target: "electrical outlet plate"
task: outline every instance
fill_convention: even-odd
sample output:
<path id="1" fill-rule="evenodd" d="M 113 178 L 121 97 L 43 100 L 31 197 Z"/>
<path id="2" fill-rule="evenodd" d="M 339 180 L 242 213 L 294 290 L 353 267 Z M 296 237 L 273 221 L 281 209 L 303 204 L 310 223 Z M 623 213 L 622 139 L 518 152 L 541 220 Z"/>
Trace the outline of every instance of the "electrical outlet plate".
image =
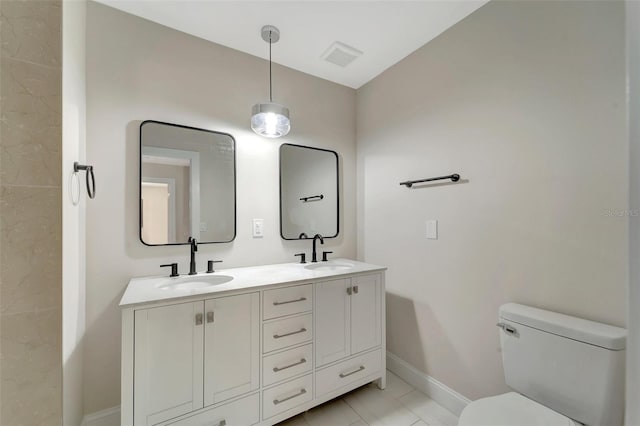
<path id="1" fill-rule="evenodd" d="M 438 231 L 437 220 L 428 220 L 426 223 L 426 238 L 429 239 L 437 240 L 438 238 Z"/>
<path id="2" fill-rule="evenodd" d="M 252 232 L 253 238 L 261 238 L 264 236 L 263 231 L 263 219 L 253 219 L 253 230 Z"/>

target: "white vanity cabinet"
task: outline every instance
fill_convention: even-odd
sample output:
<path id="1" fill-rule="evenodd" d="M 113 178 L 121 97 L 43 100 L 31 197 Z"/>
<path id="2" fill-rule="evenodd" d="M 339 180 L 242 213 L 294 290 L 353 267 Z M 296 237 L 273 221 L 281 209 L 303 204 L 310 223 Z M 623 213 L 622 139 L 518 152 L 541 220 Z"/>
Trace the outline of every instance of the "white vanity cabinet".
<path id="1" fill-rule="evenodd" d="M 259 389 L 259 365 L 260 361 L 259 348 L 259 292 L 209 299 L 205 301 L 204 362 L 204 405 L 207 406 Z"/>
<path id="2" fill-rule="evenodd" d="M 227 399 L 259 389 L 259 292 L 137 310 L 134 315 L 134 398 L 135 402 L 134 425 L 154 425 Z"/>
<path id="3" fill-rule="evenodd" d="M 316 366 L 322 366 L 369 349 L 380 346 L 383 326 L 381 318 L 382 307 L 381 274 L 371 274 L 316 283 L 315 302 L 316 330 Z"/>
<path id="4" fill-rule="evenodd" d="M 310 273 L 303 266 L 287 264 L 281 267 L 301 269 L 299 277 L 287 269 L 279 281 L 256 281 L 264 267 L 266 277 L 280 276 L 272 270 L 279 265 L 225 270 L 225 274 L 233 276 L 234 287 L 221 285 L 203 294 L 193 293 L 174 298 L 166 297 L 166 291 L 155 293 L 145 290 L 161 278 L 132 280 L 123 297 L 122 384 L 121 424 L 127 426 L 175 425 L 186 426 L 248 426 L 253 425 L 270 426 L 374 380 L 383 388 L 385 383 L 384 268 L 351 261 L 354 266 L 350 272 Z"/>
<path id="5" fill-rule="evenodd" d="M 203 340 L 204 326 L 202 321 L 203 315 L 203 302 L 192 302 L 139 310 L 135 311 L 135 341 L 134 345 L 135 357 L 134 363 L 135 381 L 134 397 L 136 402 L 135 425 L 151 425 L 199 409 L 203 407 Z"/>

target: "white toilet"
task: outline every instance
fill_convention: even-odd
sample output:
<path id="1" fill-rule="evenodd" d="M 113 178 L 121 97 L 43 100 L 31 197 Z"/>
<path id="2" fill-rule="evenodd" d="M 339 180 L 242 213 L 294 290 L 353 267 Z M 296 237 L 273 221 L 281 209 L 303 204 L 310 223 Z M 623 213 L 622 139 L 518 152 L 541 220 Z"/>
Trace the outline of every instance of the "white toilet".
<path id="1" fill-rule="evenodd" d="M 458 426 L 567 426 L 584 424 L 590 426 L 622 426 L 624 417 L 624 385 L 626 329 L 616 327 L 510 302 L 500 307 L 499 316 L 500 338 L 506 383 L 516 391 L 474 401 L 462 411 Z"/>

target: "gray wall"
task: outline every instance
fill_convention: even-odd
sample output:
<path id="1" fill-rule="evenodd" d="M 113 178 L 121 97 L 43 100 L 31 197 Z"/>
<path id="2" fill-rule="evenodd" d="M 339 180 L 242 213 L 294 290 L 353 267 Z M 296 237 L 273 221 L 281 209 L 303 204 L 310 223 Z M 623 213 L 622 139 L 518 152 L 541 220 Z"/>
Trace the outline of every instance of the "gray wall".
<path id="1" fill-rule="evenodd" d="M 53 426 L 62 424 L 62 267 L 61 168 L 62 112 L 61 102 L 62 82 L 61 72 L 62 56 L 61 45 L 62 1 L 0 1 L 1 28 L 0 81 L 1 116 L 0 125 L 0 219 L 0 297 L 1 303 L 0 330 L 0 424 L 8 426 L 19 425 Z"/>
<path id="2" fill-rule="evenodd" d="M 281 143 L 288 142 L 336 150 L 341 156 L 342 199 L 341 222 L 345 226 L 339 238 L 325 241 L 324 249 L 335 251 L 335 256 L 356 257 L 355 205 L 355 90 L 274 64 L 274 99 L 291 109 L 292 131 L 287 137 L 277 140 L 262 138 L 251 132 L 249 125 L 251 105 L 268 99 L 268 65 L 264 60 L 193 37 L 95 3 L 89 2 L 87 21 L 87 157 L 96 165 L 98 196 L 87 205 L 87 332 L 84 369 L 85 413 L 91 413 L 120 404 L 120 313 L 118 302 L 130 278 L 134 276 L 163 274 L 159 264 L 178 261 L 182 273 L 188 268 L 188 247 L 144 247 L 138 239 L 138 129 L 140 120 L 152 119 L 231 133 L 237 141 L 237 235 L 234 243 L 202 245 L 197 254 L 199 270 L 205 269 L 207 259 L 223 259 L 221 268 L 295 261 L 294 253 L 310 250 L 310 242 L 281 240 L 279 233 L 278 148 Z M 264 238 L 251 238 L 252 218 L 264 218 Z"/>
<path id="3" fill-rule="evenodd" d="M 627 30 L 628 79 L 629 107 L 628 113 L 629 121 L 630 167 L 630 213 L 629 217 L 630 227 L 630 256 L 629 307 L 628 320 L 629 332 L 627 363 L 627 413 L 626 422 L 628 426 L 640 424 L 640 365 L 640 265 L 637 261 L 640 257 L 640 111 L 640 3 L 636 0 L 627 0 L 626 4 Z"/>
<path id="4" fill-rule="evenodd" d="M 620 2 L 492 1 L 357 91 L 358 190 L 358 258 L 388 266 L 387 324 L 388 350 L 472 400 L 505 391 L 496 322 L 499 305 L 513 301 L 618 325 L 625 325 L 627 265 L 628 151 L 625 128 L 624 4 Z M 458 171 L 464 180 L 459 184 L 407 189 L 398 185 L 399 181 L 447 174 Z M 427 240 L 424 235 L 426 219 L 439 219 L 439 240 Z"/>

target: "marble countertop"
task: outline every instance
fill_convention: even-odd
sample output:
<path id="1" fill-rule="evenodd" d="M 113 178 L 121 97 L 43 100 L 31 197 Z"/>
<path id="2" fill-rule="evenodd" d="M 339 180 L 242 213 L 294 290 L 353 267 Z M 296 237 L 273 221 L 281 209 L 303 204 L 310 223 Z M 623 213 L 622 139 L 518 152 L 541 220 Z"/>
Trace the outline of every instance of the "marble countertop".
<path id="1" fill-rule="evenodd" d="M 356 274 L 386 270 L 386 267 L 379 266 L 348 259 L 333 259 L 328 262 L 320 262 L 313 264 L 288 263 L 226 269 L 219 270 L 211 274 L 201 273 L 192 276 L 184 275 L 174 278 L 166 276 L 138 277 L 130 280 L 120 302 L 120 308 L 127 308 L 136 305 L 183 299 L 201 298 L 202 296 L 274 285 L 313 282 L 328 278 L 348 276 Z M 192 288 L 188 284 L 195 282 L 207 283 L 207 280 L 220 280 L 221 284 L 209 285 L 204 284 L 202 287 Z M 320 269 L 308 269 L 316 267 Z"/>

